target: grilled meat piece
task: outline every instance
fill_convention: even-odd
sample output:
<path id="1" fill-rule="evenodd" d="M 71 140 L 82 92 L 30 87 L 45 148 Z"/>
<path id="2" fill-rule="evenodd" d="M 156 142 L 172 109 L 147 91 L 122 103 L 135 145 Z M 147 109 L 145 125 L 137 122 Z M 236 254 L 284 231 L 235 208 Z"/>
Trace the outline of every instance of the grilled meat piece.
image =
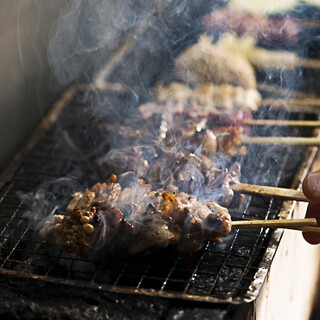
<path id="1" fill-rule="evenodd" d="M 87 192 L 83 193 L 82 199 L 88 200 L 81 202 L 81 208 L 76 206 L 72 211 L 71 215 L 54 215 L 51 221 L 47 221 L 39 233 L 39 237 L 45 241 L 54 241 L 60 249 L 68 252 L 72 258 L 82 257 L 87 258 L 97 250 L 112 250 L 117 246 L 131 254 L 135 254 L 153 247 L 173 245 L 180 249 L 195 250 L 199 249 L 205 241 L 209 240 L 219 242 L 221 237 L 227 236 L 231 229 L 231 219 L 227 209 L 220 206 L 212 201 L 198 201 L 195 196 L 184 193 L 172 193 L 178 189 L 170 185 L 166 190 L 162 189 L 151 191 L 151 186 L 138 179 L 130 188 L 123 189 L 119 194 L 119 186 L 115 181 L 115 175 L 105 184 L 97 184 L 91 188 L 94 201 L 86 197 Z M 72 205 L 68 205 L 70 211 L 74 204 L 74 198 Z"/>
<path id="2" fill-rule="evenodd" d="M 283 50 L 269 50 L 262 48 L 256 47 L 256 40 L 251 36 L 247 36 L 237 37 L 236 35 L 227 33 L 222 36 L 215 44 L 217 48 L 220 48 L 240 57 L 247 60 L 254 68 L 263 70 L 266 69 L 294 70 L 299 63 L 300 59 L 296 53 Z"/>
<path id="3" fill-rule="evenodd" d="M 57 244 L 59 248 L 69 253 L 72 258 L 82 257 L 85 258 L 89 257 L 92 253 L 93 247 L 98 240 L 98 236 L 100 233 L 100 216 L 97 212 L 97 206 L 104 198 L 105 203 L 112 203 L 120 196 L 121 186 L 116 181 L 116 175 L 111 175 L 110 179 L 105 183 L 97 183 L 89 190 L 87 190 L 83 193 L 77 192 L 73 195 L 73 199 L 69 203 L 66 209 L 70 215 L 54 215 L 51 221 L 46 221 L 45 225 L 39 232 L 40 239 L 44 241 L 53 241 Z"/>
<path id="4" fill-rule="evenodd" d="M 294 43 L 298 41 L 299 26 L 296 20 L 288 15 L 280 16 L 271 18 L 257 13 L 253 14 L 246 13 L 230 6 L 226 6 L 222 8 L 204 16 L 203 20 L 203 24 L 207 30 L 215 35 L 224 33 L 228 31 L 234 32 L 238 35 L 249 35 L 259 40 L 265 40 L 280 43 Z"/>
<path id="5" fill-rule="evenodd" d="M 121 148 L 127 146 L 147 144 L 153 141 L 159 141 L 165 135 L 167 128 L 167 121 L 165 115 L 158 112 L 149 115 L 147 122 L 142 119 L 126 119 L 121 123 L 100 123 L 98 126 L 99 131 L 108 146 L 112 148 Z"/>
<path id="6" fill-rule="evenodd" d="M 241 145 L 241 131 L 239 128 L 235 127 L 220 127 L 215 129 L 215 134 L 217 138 L 218 144 L 218 149 L 220 152 L 232 157 L 239 155 L 245 155 L 246 150 L 245 146 Z"/>
<path id="7" fill-rule="evenodd" d="M 204 155 L 208 157 L 213 158 L 216 153 L 223 153 L 231 157 L 238 155 L 244 155 L 246 148 L 241 145 L 241 136 L 243 133 L 242 127 L 232 126 L 224 127 L 217 117 L 214 119 L 217 121 L 213 121 L 214 116 L 212 115 L 208 124 L 207 121 L 207 117 L 197 124 L 194 124 L 184 129 L 177 125 L 178 129 L 168 131 L 166 138 L 162 141 L 165 147 L 190 153 L 195 153 L 200 155 Z M 226 120 L 222 118 L 222 122 Z"/>
<path id="8" fill-rule="evenodd" d="M 146 177 L 146 180 L 153 184 L 154 187 L 165 187 L 170 184 L 177 186 L 179 190 L 189 194 L 193 194 L 202 199 L 211 199 L 217 201 L 220 205 L 229 206 L 233 199 L 234 193 L 229 185 L 239 182 L 241 174 L 239 164 L 235 163 L 229 167 L 222 169 L 215 168 L 213 162 L 210 158 L 203 156 L 200 157 L 194 154 L 190 154 L 186 156 L 181 152 L 175 154 L 168 154 L 162 157 L 158 160 L 152 163 Z M 239 168 L 238 172 L 235 168 Z"/>
<path id="9" fill-rule="evenodd" d="M 197 98 L 208 110 L 212 109 L 232 111 L 234 110 L 243 109 L 253 111 L 257 111 L 259 105 L 261 101 L 261 97 L 259 93 L 256 89 L 252 88 L 246 89 L 240 86 L 233 86 L 226 84 L 218 86 L 211 83 L 207 83 L 199 86 L 195 91 Z"/>
<path id="10" fill-rule="evenodd" d="M 106 183 L 98 183 L 93 186 L 90 190 L 86 190 L 84 193 L 78 192 L 72 195 L 73 199 L 69 203 L 66 209 L 68 213 L 72 213 L 76 207 L 82 210 L 89 210 L 93 202 L 99 201 L 100 199 L 104 199 L 109 202 L 115 201 L 119 196 L 121 191 L 121 187 L 116 181 L 116 175 L 112 174 Z"/>
<path id="11" fill-rule="evenodd" d="M 129 172 L 133 172 L 136 177 L 145 179 L 149 183 L 155 188 L 161 188 L 165 187 L 169 184 L 174 184 L 182 191 L 193 194 L 199 195 L 199 190 L 206 190 L 206 194 L 210 197 L 209 190 L 215 194 L 223 184 L 220 178 L 220 183 L 210 184 L 211 186 L 215 185 L 215 189 L 207 188 L 208 182 L 213 179 L 206 179 L 207 172 L 211 170 L 215 171 L 215 162 L 218 157 L 218 167 L 225 167 L 230 158 L 245 153 L 245 147 L 241 145 L 241 127 L 222 127 L 221 125 L 233 120 L 225 117 L 225 115 L 217 116 L 210 114 L 209 123 L 210 127 L 206 124 L 207 118 L 201 118 L 197 119 L 192 117 L 186 112 L 183 113 L 178 113 L 174 115 L 174 122 L 177 126 L 176 131 L 174 128 L 167 132 L 166 138 L 158 146 L 150 144 L 144 147 L 132 146 L 111 150 L 106 156 L 100 157 L 98 161 L 100 173 L 102 177 L 108 176 L 113 172 L 117 174 L 121 174 Z M 228 194 L 226 198 L 229 199 L 233 194 L 229 186 L 224 188 L 222 194 Z M 231 201 L 224 199 L 219 194 L 218 203 L 228 204 Z M 224 159 L 224 164 L 220 159 Z M 229 189 L 227 193 L 225 189 Z M 86 197 L 90 197 L 89 193 Z"/>
<path id="12" fill-rule="evenodd" d="M 206 127 L 213 130 L 218 127 L 241 127 L 244 120 L 247 120 L 252 119 L 252 115 L 250 111 L 241 109 L 231 113 L 229 112 L 212 112 L 208 113 L 206 117 L 207 121 L 206 123 Z"/>
<path id="13" fill-rule="evenodd" d="M 146 156 L 144 148 L 137 146 L 131 146 L 120 149 L 113 149 L 104 156 L 100 157 L 97 161 L 99 171 L 101 176 L 106 176 L 105 173 L 108 175 L 112 172 L 118 175 L 128 171 L 132 172 L 139 177 L 143 176 L 150 166 Z"/>
<path id="14" fill-rule="evenodd" d="M 254 70 L 248 61 L 223 49 L 219 48 L 211 42 L 210 36 L 202 35 L 199 40 L 198 43 L 188 48 L 177 57 L 175 64 L 176 72 L 179 78 L 187 83 L 197 86 L 204 83 L 225 84 L 229 84 L 242 87 L 246 89 L 256 89 L 256 80 Z"/>
<path id="15" fill-rule="evenodd" d="M 159 104 L 159 106 L 149 104 L 140 106 L 140 111 L 145 119 L 154 112 L 159 112 L 159 108 L 165 114 L 186 111 L 192 112 L 193 110 L 196 114 L 205 113 L 215 110 L 225 110 L 232 111 L 241 108 L 253 111 L 257 110 L 262 97 L 256 89 L 245 89 L 240 86 L 234 86 L 227 84 L 216 85 L 212 83 L 204 83 L 192 89 L 184 83 L 172 82 L 167 88 L 160 85 L 155 87 L 156 96 L 156 100 Z"/>

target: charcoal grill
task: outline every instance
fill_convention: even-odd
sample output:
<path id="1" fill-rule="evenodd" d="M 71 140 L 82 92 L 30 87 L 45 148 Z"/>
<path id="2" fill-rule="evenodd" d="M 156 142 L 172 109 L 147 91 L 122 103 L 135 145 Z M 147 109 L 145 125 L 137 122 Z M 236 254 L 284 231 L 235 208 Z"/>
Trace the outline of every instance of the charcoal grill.
<path id="1" fill-rule="evenodd" d="M 34 279 L 52 283 L 122 293 L 211 302 L 236 304 L 253 301 L 258 294 L 273 258 L 282 234 L 281 230 L 262 229 L 232 231 L 231 235 L 220 245 L 209 243 L 201 250 L 193 254 L 177 253 L 168 248 L 162 249 L 150 254 L 133 257 L 127 257 L 119 253 L 112 253 L 100 260 L 72 260 L 57 249 L 55 245 L 42 242 L 38 239 L 38 232 L 35 228 L 41 217 L 34 220 L 25 214 L 28 205 L 16 194 L 29 192 L 36 189 L 41 183 L 51 181 L 70 175 L 76 171 L 87 172 L 88 159 L 80 159 L 64 153 L 65 148 L 55 148 L 54 144 L 57 137 L 62 140 L 67 131 L 75 137 L 82 137 L 82 127 L 70 122 L 62 130 L 59 124 L 73 117 L 77 111 L 77 120 L 87 115 L 89 105 L 81 100 L 85 92 L 72 88 L 63 95 L 27 146 L 2 178 L 0 196 L 0 273 L 23 278 Z M 299 187 L 301 181 L 308 171 L 316 154 L 316 148 L 308 148 L 287 146 L 275 147 L 274 153 L 265 152 L 265 148 L 256 146 L 248 148 L 248 155 L 242 161 L 243 177 L 251 183 L 263 181 L 267 184 L 275 186 Z M 262 219 L 271 219 L 290 216 L 294 207 L 295 202 L 283 202 L 279 200 L 248 196 L 242 206 L 230 210 L 233 219 L 253 218 Z M 278 134 L 285 133 L 291 135 L 311 135 L 313 131 L 295 128 L 279 130 Z M 54 195 L 57 200 L 75 190 L 58 189 L 53 191 L 50 188 L 50 196 Z M 291 113 L 294 119 L 316 118 L 316 115 L 306 115 L 302 113 Z M 90 175 L 85 177 L 93 182 L 99 177 Z M 43 212 L 43 219 L 49 212 Z M 112 93 L 102 92 L 106 96 Z M 291 154 L 296 154 L 293 161 Z M 118 98 L 123 100 L 123 94 Z"/>
<path id="2" fill-rule="evenodd" d="M 57 179 L 81 173 L 79 185 L 83 188 L 101 180 L 91 165 L 95 159 L 86 157 L 86 151 L 90 154 L 90 148 L 98 144 L 80 124 L 91 121 L 91 106 L 98 101 L 110 105 L 133 105 L 139 103 L 127 87 L 140 95 L 158 79 L 166 77 L 165 72 L 158 72 L 172 57 L 156 58 L 143 55 L 136 57 L 141 53 L 141 42 L 128 40 L 124 42 L 109 63 L 96 78 L 94 84 L 73 87 L 66 91 L 32 137 L 26 147 L 19 153 L 0 179 L 0 274 L 54 284 L 122 294 L 136 294 L 156 297 L 193 300 L 199 302 L 238 304 L 251 302 L 257 297 L 269 269 L 283 233 L 281 230 L 262 229 L 233 231 L 220 246 L 209 243 L 201 250 L 193 254 L 178 253 L 168 248 L 133 257 L 128 257 L 116 252 L 96 260 L 72 260 L 53 245 L 39 241 L 37 223 L 51 212 L 43 210 L 43 216 L 32 219 L 26 213 L 31 207 L 23 194 L 33 192 L 35 197 L 40 184 L 47 183 L 43 190 L 49 193 L 41 198 L 52 204 L 66 201 L 71 193 L 76 190 L 71 187 L 55 188 Z M 309 171 L 317 154 L 317 149 L 288 146 L 274 147 L 272 152 L 266 152 L 263 146 L 248 147 L 248 156 L 241 160 L 243 171 L 243 182 L 268 184 L 274 186 L 300 188 L 302 180 Z M 295 206 L 294 202 L 247 196 L 244 204 L 229 211 L 234 219 L 256 218 L 263 219 L 287 218 L 291 216 Z M 176 54 L 186 45 L 193 42 L 200 30 L 190 32 L 192 15 L 181 25 L 172 22 L 169 14 L 163 14 L 159 20 L 171 29 L 176 28 L 176 39 L 180 39 L 188 24 L 188 35 L 181 41 L 166 42 L 159 50 L 167 46 Z M 291 113 L 263 106 L 256 117 L 277 118 L 280 112 L 282 118 L 305 120 L 316 120 L 318 115 L 301 112 Z M 284 88 L 276 84 L 271 93 L 267 85 L 261 85 L 259 89 L 265 98 L 276 98 L 287 97 L 288 93 L 303 98 L 306 93 L 296 93 Z M 312 136 L 314 132 L 310 129 L 282 128 L 272 133 L 277 135 Z M 132 33 L 139 39 L 142 33 L 149 39 L 157 38 L 154 34 L 157 30 L 146 31 L 146 25 L 143 21 Z M 135 70 L 137 58 L 140 71 L 145 66 L 143 61 L 148 61 L 155 69 L 147 74 L 137 75 Z M 255 128 L 253 134 L 270 136 L 270 129 Z M 108 109 L 93 111 L 119 116 Z M 141 75 L 142 80 L 139 88 L 134 84 Z M 166 10 L 170 12 L 170 8 L 160 7 L 159 11 Z M 154 18 L 154 11 L 145 20 Z M 134 70 L 128 70 L 129 65 L 134 65 Z M 117 85 L 121 80 L 125 85 Z M 91 93 L 92 87 L 97 88 Z"/>

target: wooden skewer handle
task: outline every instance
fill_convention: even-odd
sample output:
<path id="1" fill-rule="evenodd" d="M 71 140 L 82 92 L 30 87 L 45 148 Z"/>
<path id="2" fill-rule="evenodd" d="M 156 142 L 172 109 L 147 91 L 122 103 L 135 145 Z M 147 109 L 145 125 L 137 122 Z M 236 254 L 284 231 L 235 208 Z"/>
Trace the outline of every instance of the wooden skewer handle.
<path id="1" fill-rule="evenodd" d="M 270 105 L 275 107 L 294 106 L 302 106 L 300 107 L 307 106 L 320 107 L 320 99 L 318 98 L 314 98 L 294 99 L 274 99 L 266 98 L 268 99 L 263 99 L 260 103 L 260 105 Z"/>
<path id="2" fill-rule="evenodd" d="M 232 190 L 237 192 L 254 195 L 266 196 L 287 200 L 292 200 L 297 201 L 310 202 L 309 201 L 302 192 L 297 190 L 291 189 L 274 187 L 254 185 L 241 183 L 236 183 L 238 184 L 232 184 L 231 187 Z"/>
<path id="3" fill-rule="evenodd" d="M 307 219 L 297 219 L 269 220 L 255 220 L 233 221 L 232 224 L 232 228 L 236 229 L 247 228 L 259 228 L 263 227 L 274 228 L 292 228 L 305 227 L 309 226 L 313 227 L 317 225 L 317 220 L 314 218 L 309 218 Z"/>
<path id="4" fill-rule="evenodd" d="M 320 146 L 320 140 L 319 138 L 315 138 L 309 137 L 311 138 L 299 137 L 254 137 L 242 136 L 241 140 L 243 144 L 273 144 L 290 145 L 294 145 L 315 146 Z"/>
<path id="5" fill-rule="evenodd" d="M 293 120 L 283 120 L 263 119 L 247 119 L 242 122 L 242 125 L 255 126 L 285 126 L 306 127 L 320 127 L 320 121 L 313 121 Z"/>
<path id="6" fill-rule="evenodd" d="M 320 25 L 320 20 L 318 19 L 314 19 L 310 18 L 312 19 L 298 19 L 296 20 L 299 25 L 300 29 L 319 29 Z"/>
<path id="7" fill-rule="evenodd" d="M 320 60 L 318 59 L 300 59 L 298 67 L 299 66 L 307 68 L 313 68 L 317 69 L 320 68 Z"/>

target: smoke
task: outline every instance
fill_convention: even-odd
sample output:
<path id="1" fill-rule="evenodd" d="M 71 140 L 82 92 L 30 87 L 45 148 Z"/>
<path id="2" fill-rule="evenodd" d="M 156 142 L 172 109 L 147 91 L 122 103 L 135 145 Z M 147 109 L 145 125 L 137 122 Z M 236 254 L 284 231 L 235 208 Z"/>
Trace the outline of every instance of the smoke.
<path id="1" fill-rule="evenodd" d="M 59 82 L 64 86 L 79 80 L 85 81 L 89 80 L 93 73 L 112 55 L 112 51 L 116 49 L 129 31 L 133 29 L 137 22 L 154 1 L 149 1 L 146 4 L 144 1 L 128 0 L 121 1 L 113 0 L 94 0 L 90 1 L 82 0 L 68 1 L 61 11 L 61 13 L 51 31 L 50 44 L 48 50 L 48 58 L 52 71 Z"/>
<path id="2" fill-rule="evenodd" d="M 45 219 L 51 219 L 53 214 L 63 213 L 74 192 L 83 191 L 95 183 L 106 179 L 115 172 L 122 187 L 133 187 L 128 197 L 117 205 L 127 219 L 132 219 L 147 208 L 137 208 L 137 203 L 146 203 L 137 178 L 143 178 L 155 189 L 176 186 L 182 191 L 195 195 L 198 199 L 215 200 L 226 206 L 232 203 L 234 195 L 229 183 L 236 182 L 240 175 L 236 168 L 229 165 L 240 157 L 244 168 L 242 178 L 243 182 L 266 184 L 278 182 L 284 152 L 295 156 L 296 149 L 276 146 L 248 147 L 247 156 L 243 160 L 239 150 L 237 155 L 220 152 L 213 154 L 212 150 L 206 150 L 205 146 L 213 147 L 216 142 L 200 124 L 195 135 L 184 140 L 183 134 L 187 133 L 197 120 L 188 115 L 183 119 L 179 119 L 179 112 L 172 111 L 172 115 L 158 114 L 146 120 L 138 113 L 138 106 L 147 101 L 156 111 L 165 106 L 149 101 L 154 99 L 152 88 L 158 83 L 168 83 L 177 80 L 174 70 L 174 61 L 184 49 L 196 42 L 204 30 L 201 19 L 204 13 L 221 5 L 224 1 L 174 1 L 96 0 L 88 1 L 67 1 L 51 32 L 51 39 L 48 51 L 48 59 L 54 75 L 62 86 L 82 82 L 92 83 L 98 73 L 112 62 L 112 70 L 107 80 L 102 76 L 102 82 L 120 83 L 122 91 L 113 92 L 98 90 L 79 94 L 80 98 L 73 101 L 75 107 L 60 118 L 56 128 L 56 144 L 54 149 L 61 157 L 55 166 L 69 169 L 60 172 L 66 176 L 43 184 L 36 190 L 27 194 L 19 194 L 20 199 L 30 208 L 24 215 L 35 218 L 40 228 Z M 282 67 L 276 70 L 257 72 L 258 81 L 266 83 L 277 83 L 289 91 L 299 86 L 303 78 L 302 69 L 286 72 Z M 261 108 L 255 117 L 289 119 L 288 107 L 277 111 L 272 108 Z M 252 130 L 252 135 L 279 136 L 297 133 L 286 129 L 266 128 L 258 131 Z M 110 230 L 104 220 L 98 247 L 104 248 L 106 235 Z M 193 101 L 187 101 L 187 108 L 194 111 Z M 271 49 L 279 49 L 282 45 L 271 43 Z M 298 54 L 303 55 L 307 52 L 303 45 Z M 173 109 L 179 105 L 179 100 L 172 103 Z M 268 48 L 268 43 L 259 42 L 261 46 Z M 126 48 L 129 52 L 123 53 L 119 48 Z"/>

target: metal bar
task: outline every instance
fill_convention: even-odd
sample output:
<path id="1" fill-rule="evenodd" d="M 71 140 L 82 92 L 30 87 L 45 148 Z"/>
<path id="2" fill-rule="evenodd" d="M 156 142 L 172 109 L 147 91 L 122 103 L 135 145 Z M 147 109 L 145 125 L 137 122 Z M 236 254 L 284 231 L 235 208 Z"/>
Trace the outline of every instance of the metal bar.
<path id="1" fill-rule="evenodd" d="M 1 269 L 5 264 L 6 262 L 11 256 L 14 252 L 17 247 L 20 243 L 26 233 L 28 232 L 29 228 L 28 226 L 22 234 L 20 238 L 13 247 L 9 254 L 8 254 L 4 260 L 4 262 L 0 265 Z"/>
<path id="2" fill-rule="evenodd" d="M 42 121 L 21 151 L 17 153 L 15 157 L 8 166 L 5 170 L 0 177 L 0 189 L 6 181 L 10 181 L 16 172 L 16 170 L 23 160 L 26 154 L 37 144 L 47 131 L 56 121 L 58 116 L 62 110 L 73 97 L 76 93 L 76 87 L 70 87 L 62 94 L 60 99 L 55 103 L 53 107 Z"/>
<path id="3" fill-rule="evenodd" d="M 126 263 L 122 268 L 121 271 L 120 271 L 118 276 L 114 283 L 115 287 L 117 285 L 120 280 L 121 276 L 122 276 L 127 265 Z"/>
<path id="4" fill-rule="evenodd" d="M 185 294 L 187 294 L 187 292 L 192 282 L 192 279 L 195 277 L 200 264 L 202 262 L 204 255 L 204 254 L 207 249 L 209 245 L 209 242 L 207 242 L 205 249 L 197 263 L 188 282 L 187 283 L 187 284 L 183 292 Z"/>
<path id="5" fill-rule="evenodd" d="M 141 276 L 139 281 L 136 287 L 138 289 L 140 288 L 143 281 L 147 273 L 150 268 L 150 265 L 148 264 L 145 269 L 143 275 Z"/>
<path id="6" fill-rule="evenodd" d="M 55 265 L 59 260 L 62 254 L 62 253 L 61 249 L 58 255 L 57 255 L 54 263 L 52 263 L 51 267 L 50 265 L 46 272 L 44 276 L 47 277 L 48 277 L 49 274 L 54 267 Z"/>
<path id="7" fill-rule="evenodd" d="M 164 290 L 165 287 L 168 282 L 168 281 L 174 270 L 180 259 L 180 255 L 175 261 L 175 262 L 173 266 L 170 270 L 166 278 L 163 282 L 162 286 L 161 286 L 160 290 Z"/>
<path id="8" fill-rule="evenodd" d="M 39 253 L 37 253 L 43 244 L 44 243 L 38 243 L 35 247 L 34 251 L 30 253 L 32 253 L 32 254 L 27 260 L 26 265 L 24 269 L 24 272 L 28 272 L 27 271 L 29 267 L 32 263 L 34 259 L 37 255 Z M 26 250 L 23 252 L 27 252 Z"/>

